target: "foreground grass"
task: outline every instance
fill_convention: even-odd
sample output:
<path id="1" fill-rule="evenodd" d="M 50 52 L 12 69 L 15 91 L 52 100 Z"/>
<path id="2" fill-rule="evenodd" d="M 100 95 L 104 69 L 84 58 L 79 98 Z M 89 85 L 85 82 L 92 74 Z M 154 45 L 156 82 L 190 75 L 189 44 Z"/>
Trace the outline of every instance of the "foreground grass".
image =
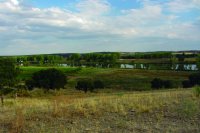
<path id="1" fill-rule="evenodd" d="M 46 98 L 28 98 L 6 99 L 4 107 L 0 107 L 0 132 L 200 132 L 200 99 L 195 97 L 191 90 L 172 90 L 170 91 L 144 92 L 116 93 L 109 93 L 85 94 L 77 92 L 70 95 L 66 95 L 54 96 Z"/>

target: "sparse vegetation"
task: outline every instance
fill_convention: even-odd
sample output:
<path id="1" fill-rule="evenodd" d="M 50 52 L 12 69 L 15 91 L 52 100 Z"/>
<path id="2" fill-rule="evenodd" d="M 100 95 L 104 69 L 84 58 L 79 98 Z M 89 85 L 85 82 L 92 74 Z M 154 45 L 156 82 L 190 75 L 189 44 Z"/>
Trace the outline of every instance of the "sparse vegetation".
<path id="1" fill-rule="evenodd" d="M 167 130 L 175 132 L 179 132 L 186 131 L 186 132 L 193 131 L 197 132 L 200 130 L 198 123 L 200 119 L 198 114 L 200 113 L 200 103 L 199 99 L 192 99 L 193 95 L 191 90 L 172 90 L 170 91 L 144 92 L 132 93 L 123 93 L 123 95 L 102 93 L 93 94 L 89 93 L 86 94 L 82 93 L 67 93 L 70 95 L 65 95 L 53 96 L 49 98 L 32 98 L 6 99 L 4 108 L 0 108 L 1 113 L 0 116 L 1 121 L 0 124 L 0 132 L 7 132 L 11 131 L 24 132 L 52 132 L 56 131 L 61 132 L 71 132 L 75 130 L 77 132 L 83 132 L 88 129 L 92 132 L 102 132 L 106 130 L 113 132 L 119 131 L 130 132 L 139 130 L 150 129 L 153 131 L 163 132 Z M 177 128 L 172 128 L 174 123 Z M 81 126 L 83 128 L 77 128 Z M 125 129 L 121 127 L 126 127 Z"/>
<path id="2" fill-rule="evenodd" d="M 200 97 L 200 86 L 195 86 L 193 89 L 193 91 L 196 97 Z"/>

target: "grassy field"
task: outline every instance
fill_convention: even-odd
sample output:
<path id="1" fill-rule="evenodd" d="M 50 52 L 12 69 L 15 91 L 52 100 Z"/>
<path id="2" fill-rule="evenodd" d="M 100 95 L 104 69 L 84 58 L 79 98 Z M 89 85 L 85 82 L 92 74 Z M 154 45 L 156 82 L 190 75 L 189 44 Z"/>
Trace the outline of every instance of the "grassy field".
<path id="1" fill-rule="evenodd" d="M 66 88 L 70 88 L 73 89 L 78 79 L 83 78 L 98 79 L 102 80 L 105 84 L 106 89 L 107 88 L 113 89 L 134 90 L 150 90 L 151 88 L 151 83 L 150 85 L 151 80 L 155 78 L 159 78 L 168 80 L 172 80 L 174 83 L 174 88 L 180 88 L 182 87 L 181 83 L 182 81 L 187 79 L 188 77 L 192 72 L 183 72 L 171 71 L 143 70 L 129 69 L 105 68 L 107 69 L 99 68 L 81 68 L 71 67 L 73 68 L 65 67 L 55 67 L 58 69 L 64 72 L 68 77 L 68 83 L 66 87 Z M 22 67 L 20 68 L 21 72 L 18 78 L 18 79 L 23 80 L 30 78 L 33 73 L 40 70 L 45 69 L 52 68 L 50 67 Z"/>
<path id="2" fill-rule="evenodd" d="M 19 133 L 23 132 L 32 133 L 52 133 L 56 132 L 61 133 L 76 132 L 92 132 L 90 133 L 99 132 L 134 132 L 138 133 L 149 132 L 187 132 L 196 133 L 200 132 L 200 99 L 194 96 L 191 89 L 178 89 L 174 90 L 163 90 L 157 91 L 135 92 L 99 93 L 90 93 L 86 94 L 76 91 L 68 92 L 67 95 L 60 94 L 60 95 L 38 98 L 19 98 L 15 99 L 11 98 L 6 98 L 4 106 L 0 108 L 0 132 L 8 132 Z"/>

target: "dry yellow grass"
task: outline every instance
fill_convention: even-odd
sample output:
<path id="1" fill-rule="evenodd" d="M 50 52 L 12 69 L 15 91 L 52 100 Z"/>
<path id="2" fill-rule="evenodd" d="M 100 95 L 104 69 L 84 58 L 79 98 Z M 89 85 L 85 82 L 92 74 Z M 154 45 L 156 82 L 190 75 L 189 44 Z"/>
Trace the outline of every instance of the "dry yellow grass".
<path id="1" fill-rule="evenodd" d="M 86 117 L 93 116 L 97 117 L 103 115 L 106 113 L 115 113 L 126 116 L 130 112 L 135 112 L 136 114 L 145 113 L 150 113 L 156 110 L 162 110 L 162 108 L 167 107 L 181 103 L 185 99 L 190 98 L 188 99 L 193 99 L 199 101 L 199 99 L 194 98 L 191 90 L 183 90 L 179 89 L 181 90 L 177 90 L 154 92 L 138 92 L 136 93 L 132 92 L 128 93 L 110 94 L 103 93 L 99 94 L 87 94 L 79 93 L 71 95 L 61 96 L 56 96 L 48 98 L 19 98 L 15 100 L 13 99 L 6 99 L 4 107 L 0 107 L 0 120 L 6 123 L 11 123 L 12 127 L 12 132 L 23 132 L 24 128 L 24 123 L 28 120 L 32 120 L 30 119 L 36 120 L 40 117 L 46 116 L 47 117 L 60 118 L 65 119 L 77 117 Z M 157 118 L 160 119 L 161 115 L 158 115 Z"/>

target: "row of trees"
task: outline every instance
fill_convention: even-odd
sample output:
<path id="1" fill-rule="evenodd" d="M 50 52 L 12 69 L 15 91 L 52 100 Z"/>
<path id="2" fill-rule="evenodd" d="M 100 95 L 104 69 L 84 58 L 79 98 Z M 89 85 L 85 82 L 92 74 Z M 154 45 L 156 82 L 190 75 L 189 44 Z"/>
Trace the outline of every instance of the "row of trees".
<path id="1" fill-rule="evenodd" d="M 23 65 L 21 64 L 26 65 L 45 65 L 49 64 L 47 65 L 55 64 L 59 62 L 63 62 L 64 60 L 65 59 L 61 56 L 57 55 L 34 55 L 30 56 L 20 56 L 14 57 L 15 60 L 18 65 Z"/>
<path id="2" fill-rule="evenodd" d="M 171 52 L 151 52 L 149 53 L 138 53 L 128 54 L 122 55 L 122 59 L 152 59 L 165 58 L 169 58 L 173 55 L 172 54 Z"/>
<path id="3" fill-rule="evenodd" d="M 176 55 L 169 52 L 156 52 L 152 53 L 137 53 L 129 55 L 120 55 L 120 53 L 98 53 L 78 54 L 68 54 L 68 56 L 60 55 L 43 55 L 23 56 L 19 56 L 13 57 L 13 58 L 18 65 L 41 65 L 39 66 L 46 65 L 59 65 L 68 66 L 97 67 L 104 67 L 102 68 L 111 67 L 115 67 L 119 68 L 121 64 L 117 61 L 121 58 L 132 58 L 130 59 L 137 58 L 163 58 L 167 58 L 171 59 L 167 62 L 162 62 L 167 64 L 157 63 L 153 64 L 149 63 L 140 63 L 139 65 L 143 64 L 147 70 L 150 66 L 154 67 L 154 65 L 157 70 L 157 66 L 163 69 L 163 67 L 168 67 L 165 69 L 172 70 L 185 70 L 184 65 L 185 61 L 185 58 L 187 54 L 180 54 Z M 197 64 L 200 69 L 200 54 L 197 59 Z M 144 69 L 139 66 L 138 69 Z M 133 63 L 134 65 L 138 63 Z"/>
<path id="4" fill-rule="evenodd" d="M 197 54 L 186 54 L 183 52 L 182 54 L 178 53 L 166 52 L 149 52 L 147 53 L 138 53 L 126 54 L 122 55 L 122 57 L 120 58 L 125 59 L 159 59 L 166 58 L 170 58 L 174 56 L 175 57 L 179 60 L 181 60 L 185 58 L 192 58 L 197 57 Z"/>
<path id="5" fill-rule="evenodd" d="M 19 56 L 13 57 L 13 58 L 19 66 L 20 65 L 54 65 L 67 64 L 71 66 L 79 66 L 83 65 L 92 66 L 107 66 L 108 64 L 112 65 L 116 63 L 116 62 L 120 57 L 120 53 L 95 53 L 81 54 L 76 53 L 72 54 L 67 55 L 69 56 L 55 55 L 37 55 L 23 56 Z"/>
<path id="6" fill-rule="evenodd" d="M 70 64 L 77 66 L 84 65 L 88 66 L 101 67 L 108 67 L 108 65 L 110 65 L 109 67 L 114 66 L 117 61 L 120 57 L 120 53 L 90 53 L 86 54 L 81 54 L 83 55 L 78 54 L 74 54 L 70 55 L 68 59 L 67 59 L 70 63 Z"/>

